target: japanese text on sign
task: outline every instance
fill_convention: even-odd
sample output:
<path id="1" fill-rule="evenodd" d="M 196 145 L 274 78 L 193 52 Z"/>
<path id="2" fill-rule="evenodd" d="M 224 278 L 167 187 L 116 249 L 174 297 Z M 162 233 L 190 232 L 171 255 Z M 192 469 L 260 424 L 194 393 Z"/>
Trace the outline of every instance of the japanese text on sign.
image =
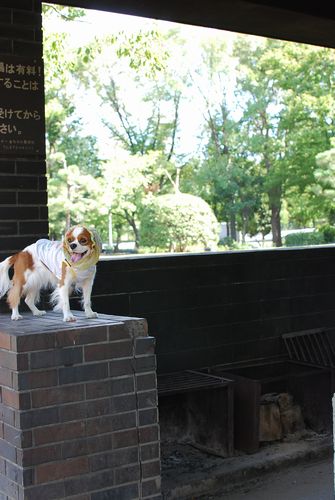
<path id="1" fill-rule="evenodd" d="M 44 154 L 45 145 L 44 144 L 44 98 L 43 69 L 41 60 L 15 56 L 3 56 L 0 56 L 0 154 L 6 154 L 15 155 L 16 153 L 23 154 Z"/>

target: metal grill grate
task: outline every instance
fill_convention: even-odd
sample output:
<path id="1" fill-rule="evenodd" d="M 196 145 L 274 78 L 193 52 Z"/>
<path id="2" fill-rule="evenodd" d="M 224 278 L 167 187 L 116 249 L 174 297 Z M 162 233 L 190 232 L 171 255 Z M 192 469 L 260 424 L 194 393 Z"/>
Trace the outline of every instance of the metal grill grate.
<path id="1" fill-rule="evenodd" d="M 157 379 L 158 385 L 158 395 L 166 395 L 194 391 L 204 389 L 219 388 L 232 383 L 232 381 L 224 378 L 195 371 L 189 370 L 182 371 L 158 375 Z"/>
<path id="2" fill-rule="evenodd" d="M 329 335 L 328 331 L 321 329 L 315 329 L 285 334 L 282 336 L 290 359 L 294 361 L 309 365 L 323 367 L 335 367 L 335 351 Z"/>

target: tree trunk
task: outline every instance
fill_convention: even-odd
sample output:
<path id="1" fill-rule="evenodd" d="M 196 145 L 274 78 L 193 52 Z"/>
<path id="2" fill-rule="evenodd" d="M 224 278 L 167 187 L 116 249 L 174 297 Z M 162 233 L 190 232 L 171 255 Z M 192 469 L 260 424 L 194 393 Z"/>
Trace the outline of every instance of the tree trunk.
<path id="1" fill-rule="evenodd" d="M 112 216 L 112 212 L 109 212 L 108 217 L 108 234 L 109 246 L 112 250 L 113 246 L 113 225 Z"/>
<path id="2" fill-rule="evenodd" d="M 137 227 L 136 223 L 134 219 L 132 219 L 129 223 L 132 229 L 134 234 L 135 244 L 135 249 L 138 250 L 139 248 L 139 237 L 140 239 L 139 231 Z"/>
<path id="3" fill-rule="evenodd" d="M 276 186 L 271 189 L 268 194 L 269 198 L 269 202 L 271 213 L 271 225 L 272 231 L 273 243 L 275 247 L 282 247 L 281 228 L 281 219 L 280 215 L 281 207 L 281 197 L 282 191 L 281 186 Z"/>
<path id="4" fill-rule="evenodd" d="M 235 214 L 233 214 L 231 215 L 230 224 L 230 237 L 236 241 L 237 241 L 237 237 L 236 222 Z"/>
<path id="5" fill-rule="evenodd" d="M 139 230 L 136 223 L 135 217 L 135 213 L 129 213 L 126 209 L 124 212 L 125 218 L 132 229 L 134 234 L 135 244 L 135 249 L 138 250 L 139 246 L 139 241 L 140 237 Z"/>
<path id="6" fill-rule="evenodd" d="M 281 228 L 280 211 L 280 207 L 274 206 L 276 205 L 271 205 L 271 225 L 272 229 L 273 241 L 275 247 L 282 247 Z"/>

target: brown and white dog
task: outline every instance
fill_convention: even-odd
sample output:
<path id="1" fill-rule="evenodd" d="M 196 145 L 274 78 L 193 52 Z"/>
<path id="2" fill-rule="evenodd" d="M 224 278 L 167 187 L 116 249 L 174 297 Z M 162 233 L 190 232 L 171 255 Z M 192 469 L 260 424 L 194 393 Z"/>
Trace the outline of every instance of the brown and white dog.
<path id="1" fill-rule="evenodd" d="M 41 289 L 50 288 L 54 289 L 51 298 L 55 310 L 61 310 L 63 314 L 63 321 L 69 322 L 77 320 L 70 311 L 69 296 L 74 289 L 82 291 L 82 302 L 86 317 L 91 318 L 97 317 L 97 313 L 93 312 L 91 308 L 91 293 L 96 271 L 96 266 L 101 250 L 101 241 L 95 230 L 89 229 L 81 225 L 70 228 L 67 232 L 63 241 L 52 241 L 45 239 L 41 239 L 23 249 L 22 251 L 6 259 L 0 263 L 0 298 L 8 292 L 7 301 L 12 311 L 11 320 L 23 319 L 19 312 L 20 297 L 25 297 L 25 302 L 35 316 L 45 315 L 46 311 L 40 310 L 35 305 L 39 301 Z M 13 280 L 9 278 L 9 269 L 14 266 Z"/>

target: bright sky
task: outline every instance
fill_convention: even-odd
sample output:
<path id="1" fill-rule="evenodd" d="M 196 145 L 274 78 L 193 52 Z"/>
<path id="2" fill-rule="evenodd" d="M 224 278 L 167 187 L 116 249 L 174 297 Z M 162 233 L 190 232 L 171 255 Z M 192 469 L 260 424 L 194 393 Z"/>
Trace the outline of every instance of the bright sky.
<path id="1" fill-rule="evenodd" d="M 188 64 L 195 64 L 199 57 L 199 46 L 203 41 L 212 37 L 224 39 L 229 47 L 236 35 L 232 33 L 224 31 L 178 24 L 131 16 L 91 10 L 87 10 L 87 17 L 71 22 L 63 21 L 59 15 L 44 25 L 48 30 L 69 32 L 71 39 L 71 44 L 75 47 L 79 47 L 88 42 L 96 36 L 108 34 L 117 33 L 123 30 L 128 33 L 137 32 L 140 28 L 144 31 L 154 28 L 160 31 L 166 31 L 177 26 L 182 29 L 183 36 L 188 40 L 187 46 Z M 76 104 L 79 113 L 85 124 L 85 133 L 98 136 L 101 156 L 107 159 L 112 145 L 108 135 L 108 131 L 101 123 L 98 108 L 97 99 L 94 92 L 89 92 L 85 97 L 79 96 Z M 194 155 L 199 147 L 199 126 L 202 120 L 202 112 L 199 102 L 191 101 L 191 96 L 188 102 L 184 102 L 180 114 L 181 118 L 180 129 L 182 133 L 177 152 L 187 156 Z M 230 98 L 233 99 L 233 84 L 230 90 Z M 179 64 L 183 65 L 184 61 L 180 59 Z M 175 60 L 178 61 L 178 53 Z M 132 98 L 129 94 L 129 102 Z M 133 107 L 136 109 L 136 102 Z"/>

